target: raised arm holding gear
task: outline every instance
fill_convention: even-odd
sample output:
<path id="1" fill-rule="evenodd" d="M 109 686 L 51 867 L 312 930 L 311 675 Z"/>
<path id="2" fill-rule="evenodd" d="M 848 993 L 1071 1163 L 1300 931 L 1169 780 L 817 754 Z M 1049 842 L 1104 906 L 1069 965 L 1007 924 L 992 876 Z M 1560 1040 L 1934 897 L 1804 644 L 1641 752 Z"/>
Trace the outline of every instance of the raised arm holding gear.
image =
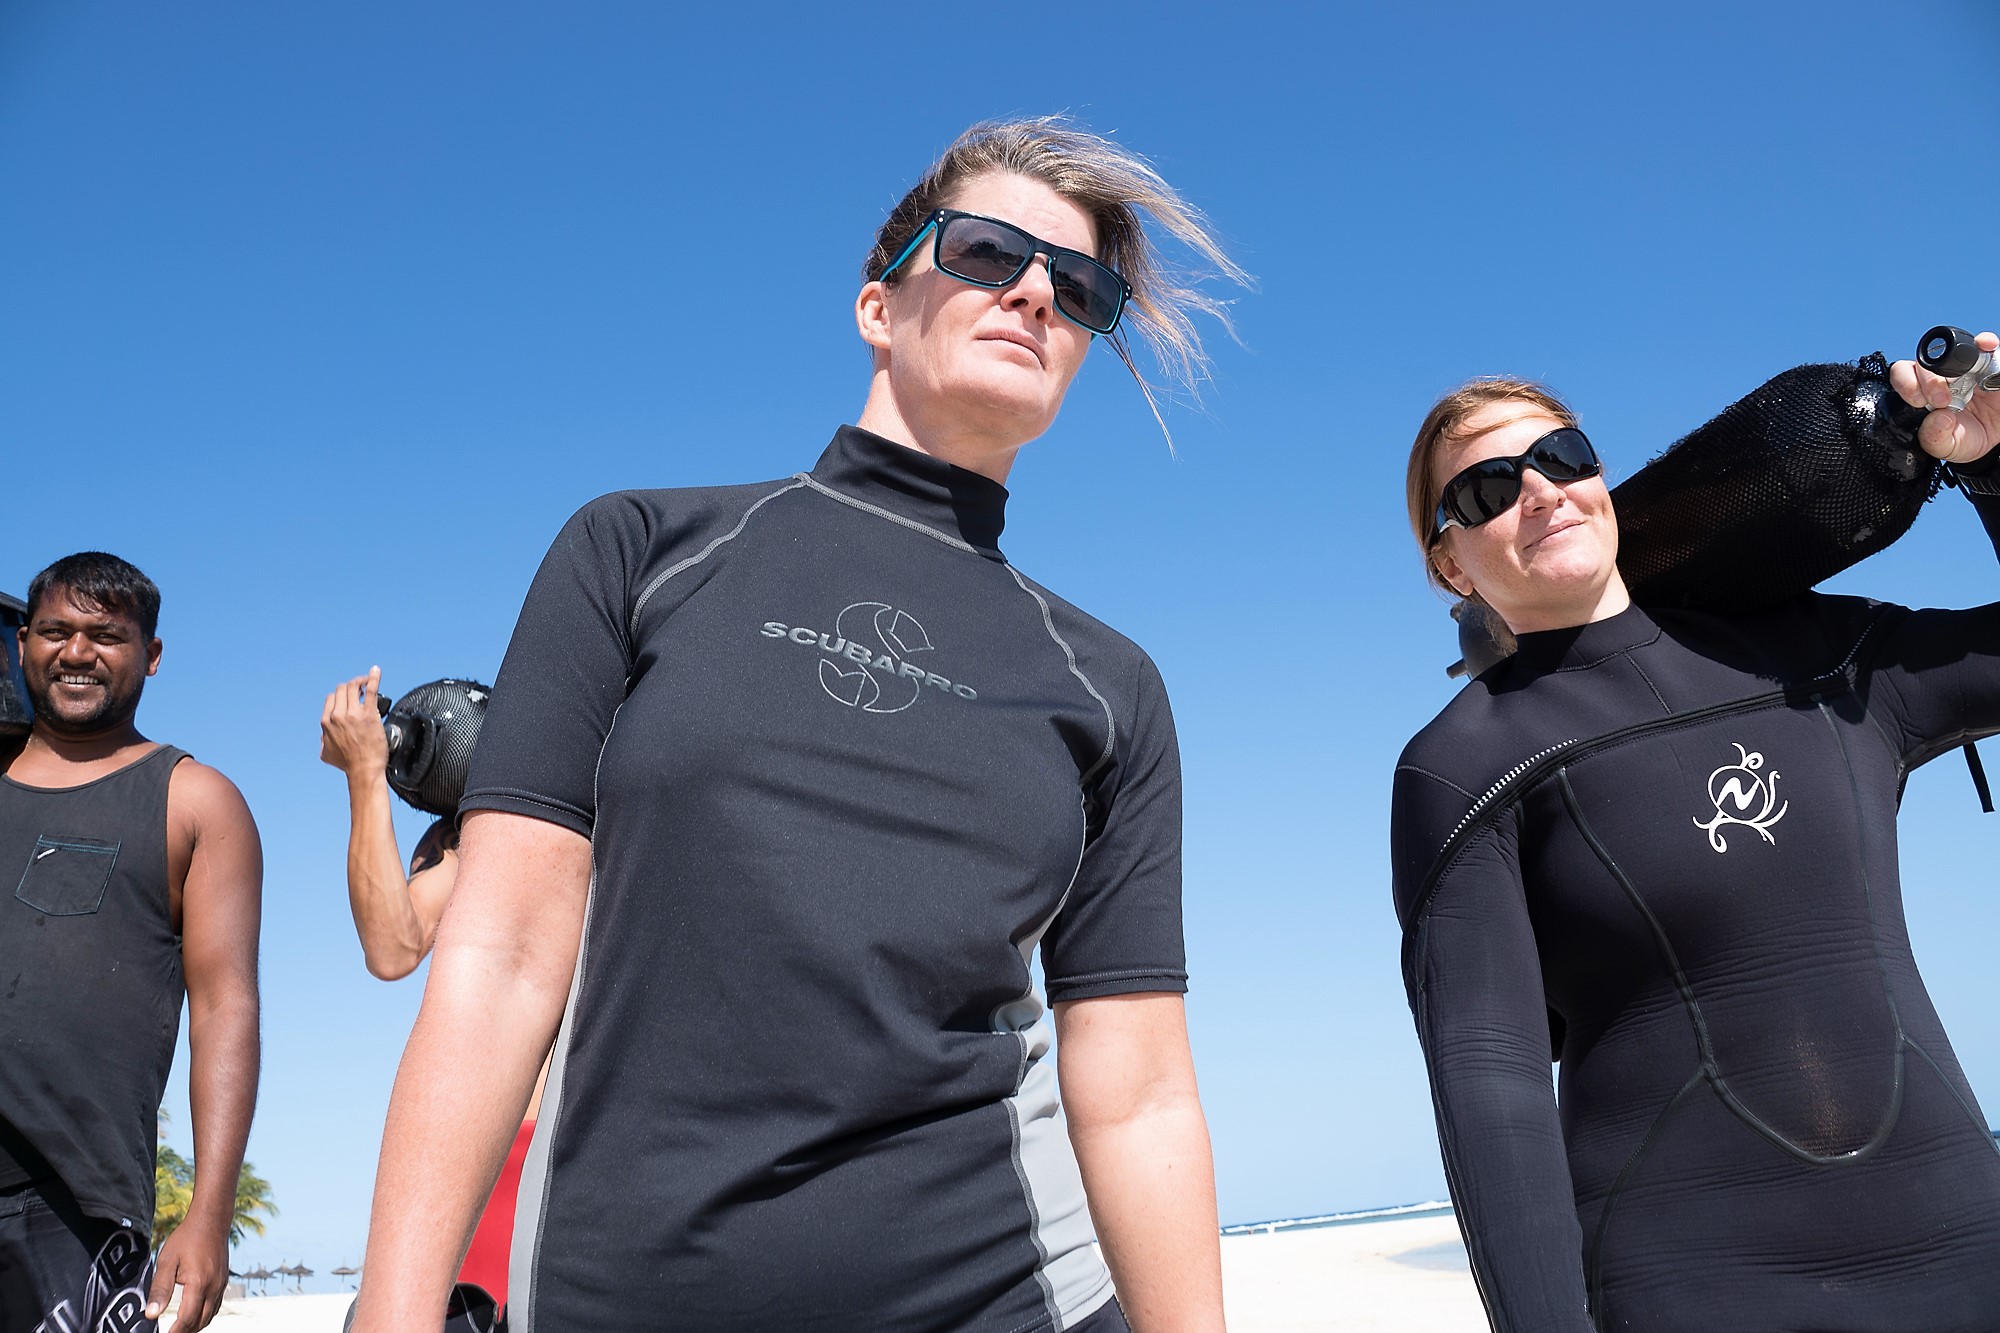
<path id="1" fill-rule="evenodd" d="M 412 973 L 431 951 L 438 924 L 453 891 L 459 867 L 456 811 L 490 691 L 480 682 L 449 678 L 417 686 L 392 703 L 380 693 L 381 669 L 373 666 L 367 674 L 344 682 L 328 695 L 323 709 L 321 759 L 346 774 L 351 820 L 347 865 L 350 906 L 369 972 L 382 980 L 398 980 Z M 454 1297 L 462 1303 L 504 1305 L 517 1190 L 543 1087 L 538 1078 L 524 1118 L 459 1269 Z M 437 818 L 417 842 L 406 874 L 396 843 L 389 797 L 392 788 L 406 803 Z"/>
<path id="2" fill-rule="evenodd" d="M 327 696 L 322 715 L 321 759 L 346 775 L 351 821 L 347 858 L 347 880 L 351 909 L 369 973 L 383 980 L 396 980 L 411 974 L 428 953 L 458 870 L 456 818 L 440 816 L 419 839 L 406 870 L 396 843 L 388 778 L 389 746 L 380 708 L 380 666 L 345 682 Z"/>
<path id="3" fill-rule="evenodd" d="M 1980 1333 L 2000 1308 L 2000 1157 L 1918 974 L 1902 918 L 1894 817 L 1907 771 L 1973 737 L 2000 733 L 2000 603 L 1964 611 L 1917 610 L 1807 591 L 1746 611 L 1649 606 L 1629 596 L 1618 562 L 1620 523 L 1595 450 L 1565 405 L 1537 385 L 1480 380 L 1441 400 L 1418 434 L 1407 482 L 1411 522 L 1435 579 L 1497 611 L 1519 640 L 1514 655 L 1484 670 L 1406 748 L 1395 774 L 1391 851 L 1406 984 L 1432 1080 L 1441 1149 L 1476 1280 L 1495 1330 L 1696 1330 Z M 1932 410 L 1915 433 L 1922 450 L 1948 464 L 1989 534 L 2000 540 L 2000 393 L 1980 392 L 1960 412 Z M 1912 407 L 1946 408 L 1944 382 L 1906 362 L 1889 368 L 1889 382 Z M 1550 1096 L 1550 1053 L 1560 1060 L 1560 1096 Z"/>

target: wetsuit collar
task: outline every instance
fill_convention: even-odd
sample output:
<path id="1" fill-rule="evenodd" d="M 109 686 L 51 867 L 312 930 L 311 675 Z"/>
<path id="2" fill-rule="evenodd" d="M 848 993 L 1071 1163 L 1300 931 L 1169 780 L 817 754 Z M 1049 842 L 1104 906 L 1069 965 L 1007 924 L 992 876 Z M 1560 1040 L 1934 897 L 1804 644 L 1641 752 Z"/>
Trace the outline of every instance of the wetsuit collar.
<path id="1" fill-rule="evenodd" d="M 1586 667 L 1656 640 L 1660 633 L 1659 625 L 1635 603 L 1614 616 L 1587 624 L 1518 635 L 1517 660 L 1522 668 L 1537 672 Z"/>
<path id="2" fill-rule="evenodd" d="M 985 551 L 997 552 L 1004 521 L 1008 489 L 990 479 L 852 425 L 842 425 L 810 474 L 815 483 Z"/>

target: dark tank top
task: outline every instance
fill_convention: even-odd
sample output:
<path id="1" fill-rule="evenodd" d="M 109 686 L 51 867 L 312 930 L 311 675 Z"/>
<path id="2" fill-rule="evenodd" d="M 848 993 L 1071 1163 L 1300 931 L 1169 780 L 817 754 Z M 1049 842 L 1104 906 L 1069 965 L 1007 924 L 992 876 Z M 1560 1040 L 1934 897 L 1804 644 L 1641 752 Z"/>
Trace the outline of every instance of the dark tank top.
<path id="1" fill-rule="evenodd" d="M 87 1213 L 151 1232 L 157 1115 L 172 1058 L 184 994 L 180 941 L 171 920 L 167 848 L 167 798 L 171 773 L 185 752 L 166 745 L 116 772 L 72 788 L 36 788 L 0 775 L 0 1184 L 57 1179 Z"/>

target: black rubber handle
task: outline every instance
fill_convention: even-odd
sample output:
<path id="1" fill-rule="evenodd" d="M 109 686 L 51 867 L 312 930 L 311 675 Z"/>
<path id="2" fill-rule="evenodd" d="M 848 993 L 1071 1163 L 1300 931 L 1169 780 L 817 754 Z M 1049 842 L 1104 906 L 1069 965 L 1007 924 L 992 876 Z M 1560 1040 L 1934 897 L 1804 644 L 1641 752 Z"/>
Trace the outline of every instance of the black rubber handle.
<path id="1" fill-rule="evenodd" d="M 1918 346 L 1917 360 L 1925 369 L 1944 377 L 1954 379 L 1970 370 L 1982 355 L 1972 334 L 1954 326 L 1935 326 L 1924 335 Z"/>

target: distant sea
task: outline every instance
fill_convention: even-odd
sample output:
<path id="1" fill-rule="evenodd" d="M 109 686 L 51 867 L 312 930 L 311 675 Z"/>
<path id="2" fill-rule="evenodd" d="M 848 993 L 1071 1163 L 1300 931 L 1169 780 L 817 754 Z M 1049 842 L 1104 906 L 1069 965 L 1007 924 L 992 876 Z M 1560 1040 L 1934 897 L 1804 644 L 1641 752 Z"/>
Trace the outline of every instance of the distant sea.
<path id="1" fill-rule="evenodd" d="M 1432 1201 L 1365 1210 L 1226 1225 L 1221 1228 L 1221 1235 L 1248 1235 L 1323 1228 L 1397 1219 L 1449 1215 L 1453 1210 L 1449 1201 Z"/>

